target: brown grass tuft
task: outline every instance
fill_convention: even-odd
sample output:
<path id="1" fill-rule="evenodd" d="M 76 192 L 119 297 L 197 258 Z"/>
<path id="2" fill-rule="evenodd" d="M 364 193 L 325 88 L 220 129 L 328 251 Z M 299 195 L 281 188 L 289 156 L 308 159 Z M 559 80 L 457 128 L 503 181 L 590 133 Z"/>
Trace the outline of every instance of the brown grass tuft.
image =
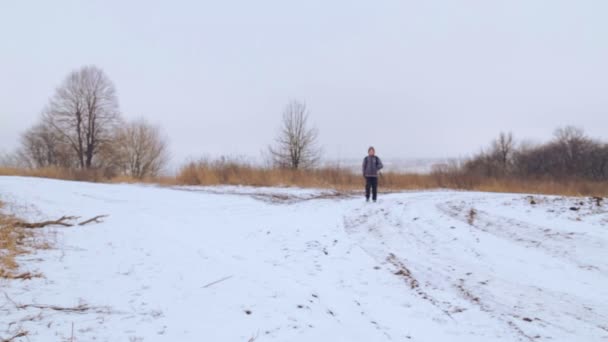
<path id="1" fill-rule="evenodd" d="M 49 248 L 49 242 L 35 238 L 35 234 L 39 234 L 30 229 L 26 229 L 18 227 L 13 223 L 17 221 L 13 216 L 0 212 L 0 278 L 11 279 L 20 279 L 24 280 L 42 276 L 40 274 L 27 272 L 23 273 L 18 273 L 19 266 L 17 261 L 17 257 L 30 252 L 35 249 L 45 249 Z M 0 202 L 0 210 L 2 209 L 4 203 Z"/>

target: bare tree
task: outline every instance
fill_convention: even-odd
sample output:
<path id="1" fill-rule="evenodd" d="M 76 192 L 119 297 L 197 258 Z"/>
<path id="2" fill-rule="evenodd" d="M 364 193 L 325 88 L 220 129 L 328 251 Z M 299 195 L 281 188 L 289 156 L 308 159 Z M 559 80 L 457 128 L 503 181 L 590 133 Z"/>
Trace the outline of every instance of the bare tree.
<path id="1" fill-rule="evenodd" d="M 317 128 L 309 126 L 309 113 L 305 103 L 300 102 L 293 100 L 284 108 L 280 131 L 275 141 L 275 145 L 269 147 L 270 154 L 275 165 L 281 167 L 295 169 L 313 167 L 320 161 L 321 149 L 317 146 L 318 134 Z"/>
<path id="2" fill-rule="evenodd" d="M 586 173 L 590 166 L 590 154 L 596 144 L 593 140 L 586 136 L 585 132 L 580 128 L 572 126 L 556 129 L 554 143 L 557 154 L 555 159 L 560 160 L 562 176 L 580 176 Z"/>
<path id="3" fill-rule="evenodd" d="M 590 154 L 589 158 L 590 162 L 589 163 L 588 174 L 592 179 L 597 180 L 608 180 L 608 144 L 597 142 L 594 146 Z"/>
<path id="4" fill-rule="evenodd" d="M 18 153 L 12 153 L 4 152 L 0 151 L 0 168 L 17 168 L 25 166 L 23 162 L 19 156 Z"/>
<path id="5" fill-rule="evenodd" d="M 35 125 L 26 131 L 21 136 L 21 145 L 17 152 L 17 157 L 22 164 L 28 167 L 37 168 L 52 166 L 58 166 L 69 167 L 70 160 L 69 155 L 69 147 L 63 143 L 58 133 L 51 127 L 43 122 Z"/>
<path id="6" fill-rule="evenodd" d="M 115 157 L 120 171 L 125 174 L 140 179 L 149 176 L 156 176 L 166 165 L 169 159 L 168 154 L 167 141 L 163 137 L 158 126 L 152 125 L 142 118 L 137 120 L 127 123 L 118 129 L 115 141 L 112 145 L 112 150 L 111 154 Z"/>
<path id="7" fill-rule="evenodd" d="M 54 129 L 65 143 L 69 145 L 80 168 L 89 168 L 93 166 L 93 161 L 101 146 L 107 142 L 113 128 L 119 119 L 119 110 L 118 101 L 114 85 L 102 70 L 94 66 L 86 66 L 72 72 L 56 90 L 45 111 L 44 121 Z"/>
<path id="8" fill-rule="evenodd" d="M 492 147 L 492 154 L 494 158 L 497 162 L 502 173 L 506 174 L 510 171 L 513 154 L 515 149 L 514 146 L 514 141 L 512 133 L 507 133 L 501 132 L 498 138 L 493 142 Z"/>

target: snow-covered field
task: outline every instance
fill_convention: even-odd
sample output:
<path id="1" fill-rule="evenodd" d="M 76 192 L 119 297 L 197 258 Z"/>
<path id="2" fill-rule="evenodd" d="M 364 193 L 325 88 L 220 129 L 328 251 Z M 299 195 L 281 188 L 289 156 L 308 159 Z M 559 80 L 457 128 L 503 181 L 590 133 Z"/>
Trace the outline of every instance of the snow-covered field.
<path id="1" fill-rule="evenodd" d="M 366 204 L 360 198 L 313 190 L 225 187 L 203 188 L 194 187 L 166 188 L 138 185 L 110 185 L 0 176 L 0 200 L 9 204 L 6 209 L 31 221 L 69 215 L 88 217 L 108 213 L 105 222 L 93 225 L 41 229 L 40 233 L 51 237 L 55 248 L 21 257 L 22 269 L 44 273 L 44 278 L 0 282 L 0 340 L 24 329 L 29 335 L 17 341 L 275 341 L 608 341 L 608 203 L 599 206 L 590 199 L 535 196 L 533 205 L 525 195 L 441 191 L 400 193 L 381 196 L 378 204 Z M 36 304 L 89 308 L 81 313 L 24 306 Z"/>

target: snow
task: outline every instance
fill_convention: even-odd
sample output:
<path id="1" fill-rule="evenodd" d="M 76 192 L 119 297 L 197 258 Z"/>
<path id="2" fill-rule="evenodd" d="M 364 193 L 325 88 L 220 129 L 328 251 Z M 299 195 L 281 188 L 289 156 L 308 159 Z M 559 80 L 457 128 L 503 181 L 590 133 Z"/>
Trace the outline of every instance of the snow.
<path id="1" fill-rule="evenodd" d="M 109 215 L 102 224 L 42 229 L 40 233 L 52 237 L 54 247 L 21 257 L 22 269 L 44 273 L 43 279 L 0 281 L 0 339 L 25 329 L 30 335 L 18 341 L 55 341 L 66 340 L 83 341 L 547 341 L 607 341 L 608 335 L 608 204 L 600 208 L 590 199 L 536 196 L 534 206 L 526 195 L 439 191 L 386 194 L 376 204 L 366 203 L 358 196 L 341 196 L 333 191 L 284 188 L 220 187 L 160 187 L 147 185 L 101 184 L 0 176 L 0 200 L 9 204 L 5 209 L 33 221 L 73 214 L 86 218 L 101 214 Z M 15 304 L 39 304 L 69 307 L 85 304 L 92 309 L 80 313 L 33 308 L 18 309 Z"/>

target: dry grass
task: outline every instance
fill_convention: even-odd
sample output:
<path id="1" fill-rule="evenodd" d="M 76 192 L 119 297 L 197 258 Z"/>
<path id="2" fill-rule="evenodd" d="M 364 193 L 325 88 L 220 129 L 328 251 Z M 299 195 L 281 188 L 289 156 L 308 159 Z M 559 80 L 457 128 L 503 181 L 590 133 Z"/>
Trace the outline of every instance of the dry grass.
<path id="1" fill-rule="evenodd" d="M 105 181 L 107 178 L 101 170 L 87 170 L 71 169 L 56 167 L 47 167 L 45 168 L 34 169 L 16 168 L 0 168 L 0 176 L 18 176 L 35 177 L 56 179 L 80 181 L 87 181 L 98 182 Z"/>
<path id="2" fill-rule="evenodd" d="M 0 278 L 11 278 L 18 267 L 18 265 L 15 259 L 18 255 L 25 253 L 26 251 L 23 245 L 28 233 L 22 229 L 18 229 L 12 225 L 12 219 L 10 216 L 0 213 Z M 0 203 L 0 210 L 3 205 L 4 204 Z"/>
<path id="3" fill-rule="evenodd" d="M 231 162 L 214 162 L 203 161 L 189 163 L 180 169 L 176 178 L 171 180 L 169 184 L 194 185 L 217 185 L 221 184 L 261 186 L 288 186 L 330 188 L 340 190 L 360 190 L 363 186 L 364 180 L 362 176 L 354 173 L 347 169 L 336 167 L 328 167 L 310 170 L 296 170 L 254 167 L 246 164 Z M 510 193 L 523 193 L 578 196 L 594 196 L 603 197 L 608 195 L 608 183 L 583 180 L 564 180 L 560 181 L 536 179 L 497 179 L 478 177 L 457 172 L 449 173 L 417 174 L 388 172 L 383 174 L 379 180 L 380 187 L 387 191 L 434 189 L 442 188 Z"/>
<path id="4" fill-rule="evenodd" d="M 165 185 L 238 185 L 261 186 L 293 186 L 309 188 L 330 188 L 342 191 L 359 190 L 363 187 L 364 179 L 360 175 L 339 167 L 328 167 L 306 170 L 295 170 L 255 166 L 239 160 L 220 159 L 218 160 L 204 160 L 188 163 L 181 167 L 176 176 L 158 177 L 140 180 L 129 177 L 108 177 L 98 170 L 72 170 L 57 168 L 31 169 L 20 169 L 0 168 L 0 175 L 13 175 L 84 181 L 118 183 L 145 183 Z M 385 191 L 432 189 L 442 188 L 496 192 L 581 196 L 593 196 L 604 197 L 608 196 L 608 183 L 583 180 L 519 179 L 503 178 L 497 179 L 481 177 L 455 171 L 429 174 L 414 174 L 387 172 L 383 174 L 379 181 L 380 187 Z"/>
<path id="5" fill-rule="evenodd" d="M 139 179 L 127 176 L 109 176 L 102 171 L 93 169 L 89 170 L 70 169 L 57 167 L 48 167 L 35 169 L 23 168 L 12 168 L 0 167 L 0 176 L 11 176 L 34 177 L 54 179 L 80 181 L 110 183 L 145 183 L 171 185 L 177 185 L 175 177 L 158 177 Z"/>
<path id="6" fill-rule="evenodd" d="M 591 181 L 583 180 L 564 180 L 558 181 L 554 180 L 514 179 L 485 179 L 473 186 L 473 190 L 490 192 L 538 194 L 569 196 L 585 196 L 604 197 L 608 196 L 608 182 Z"/>
<path id="7" fill-rule="evenodd" d="M 215 162 L 201 161 L 188 163 L 180 169 L 173 183 L 184 185 L 218 185 L 222 184 L 231 185 L 272 186 L 290 186 L 324 188 L 329 188 L 341 190 L 359 190 L 365 181 L 362 176 L 340 167 L 328 167 L 306 170 L 295 170 L 289 169 L 256 167 L 247 164 L 230 162 Z M 418 189 L 425 189 L 438 188 L 437 183 L 431 175 L 418 174 L 384 173 L 380 180 L 381 187 L 391 190 Z"/>
<path id="8" fill-rule="evenodd" d="M 25 273 L 18 273 L 19 266 L 17 260 L 17 256 L 29 253 L 35 249 L 45 249 L 50 247 L 47 241 L 38 239 L 35 235 L 39 233 L 32 230 L 18 227 L 13 223 L 17 221 L 13 216 L 5 214 L 0 211 L 0 274 L 0 278 L 11 279 L 30 279 L 34 277 L 39 277 L 40 275 L 27 272 Z M 2 210 L 3 205 L 0 201 L 0 210 Z"/>

